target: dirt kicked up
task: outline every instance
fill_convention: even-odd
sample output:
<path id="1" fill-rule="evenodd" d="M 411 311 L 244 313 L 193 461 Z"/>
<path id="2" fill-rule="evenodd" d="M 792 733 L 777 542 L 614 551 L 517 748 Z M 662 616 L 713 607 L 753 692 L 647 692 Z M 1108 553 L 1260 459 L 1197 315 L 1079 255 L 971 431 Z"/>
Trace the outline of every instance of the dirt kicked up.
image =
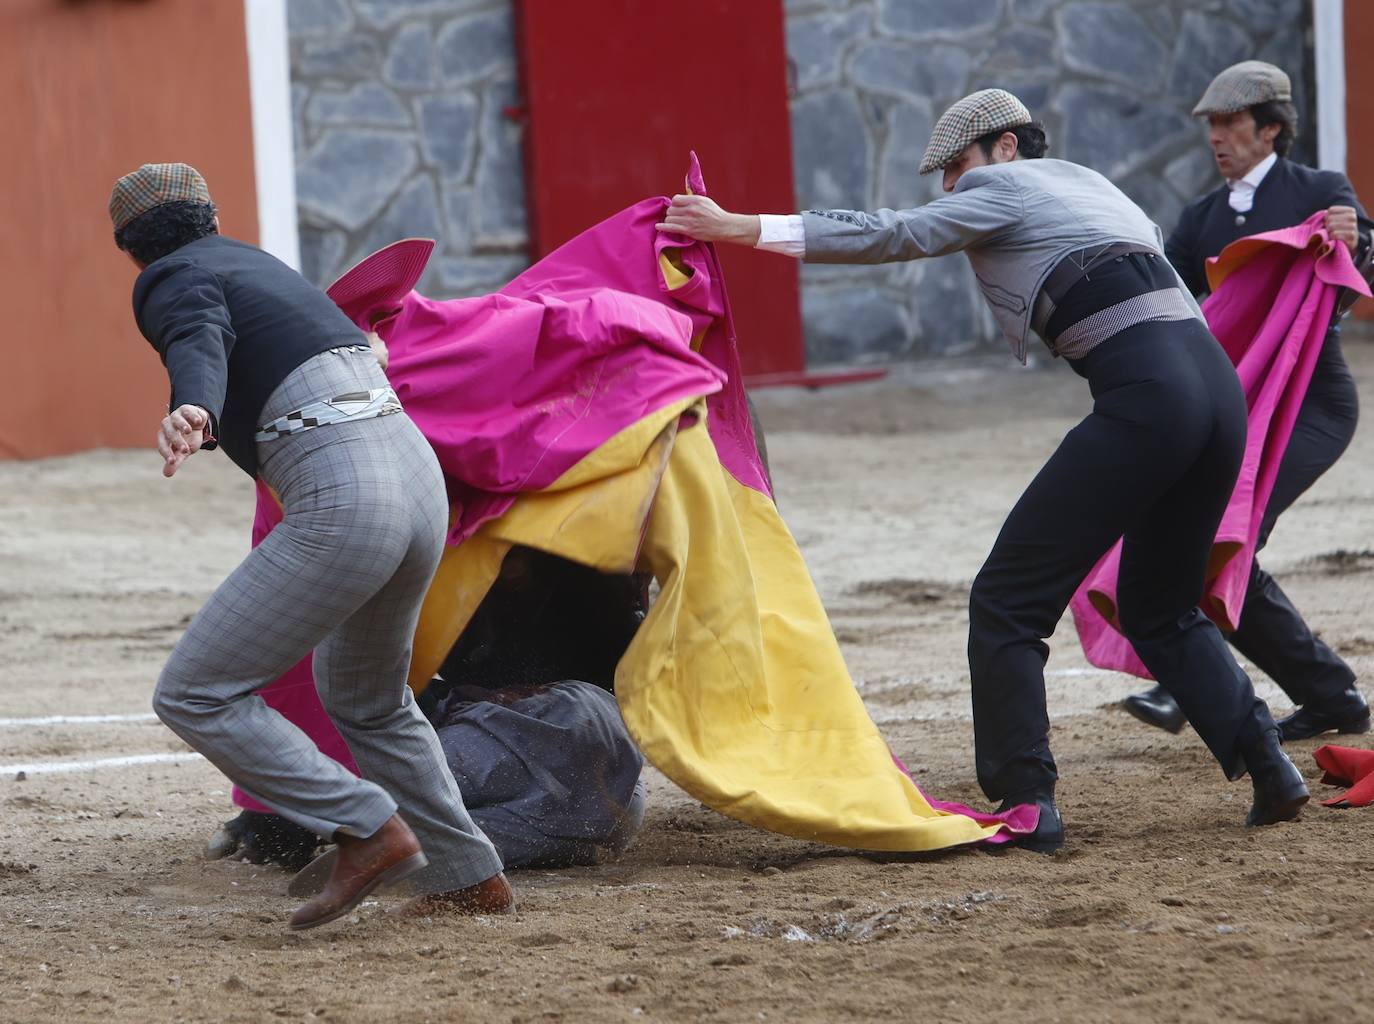
<path id="1" fill-rule="evenodd" d="M 1374 810 L 1328 810 L 1308 741 L 1291 749 L 1315 794 L 1299 823 L 1247 831 L 1248 783 L 1227 784 L 1195 736 L 1151 732 L 1113 706 L 1139 682 L 1090 669 L 1066 623 L 1053 641 L 1048 685 L 1068 846 L 1057 856 L 967 850 L 884 861 L 751 831 L 703 808 L 652 773 L 648 819 L 639 844 L 619 862 L 586 869 L 513 874 L 520 910 L 512 917 L 399 923 L 391 896 L 367 902 L 351 920 L 310 933 L 287 933 L 286 875 L 274 868 L 201 860 L 203 842 L 229 813 L 228 783 L 151 718 L 148 701 L 159 666 L 190 615 L 247 548 L 253 492 L 223 456 L 198 456 L 169 483 L 152 452 L 98 452 L 66 459 L 0 465 L 0 986 L 0 1022 L 315 1021 L 988 1021 L 1374 1021 Z M 973 780 L 965 645 L 967 587 L 1013 499 L 1090 398 L 1068 370 L 1017 371 L 1003 361 L 905 368 L 892 381 L 842 391 L 759 394 L 782 509 L 805 551 L 868 706 L 899 754 L 934 795 L 983 805 Z M 1337 468 L 1283 518 L 1263 559 L 1312 622 L 1374 687 L 1374 432 L 1366 426 Z M 1374 346 L 1350 340 L 1346 348 L 1366 402 L 1374 395 Z M 1258 676 L 1261 694 L 1283 710 L 1279 691 Z M 1374 748 L 1374 735 L 1343 740 Z"/>

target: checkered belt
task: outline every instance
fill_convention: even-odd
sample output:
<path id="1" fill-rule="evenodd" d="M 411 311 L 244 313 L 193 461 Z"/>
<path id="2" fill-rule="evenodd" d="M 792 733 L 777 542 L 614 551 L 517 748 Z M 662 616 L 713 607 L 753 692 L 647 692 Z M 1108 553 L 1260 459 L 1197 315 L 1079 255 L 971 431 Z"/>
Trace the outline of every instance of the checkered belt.
<path id="1" fill-rule="evenodd" d="M 401 412 L 402 407 L 394 390 L 390 386 L 345 394 L 323 401 L 313 402 L 261 426 L 255 436 L 255 442 L 266 442 L 328 424 L 379 417 Z"/>

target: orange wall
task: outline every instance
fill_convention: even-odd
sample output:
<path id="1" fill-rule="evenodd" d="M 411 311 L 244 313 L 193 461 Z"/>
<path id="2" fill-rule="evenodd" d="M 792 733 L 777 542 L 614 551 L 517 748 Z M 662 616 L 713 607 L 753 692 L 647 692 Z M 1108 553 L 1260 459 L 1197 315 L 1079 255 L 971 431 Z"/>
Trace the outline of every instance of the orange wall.
<path id="1" fill-rule="evenodd" d="M 1346 0 L 1344 7 L 1344 38 L 1346 71 L 1347 172 L 1356 192 L 1367 211 L 1374 207 L 1374 134 L 1374 63 L 1369 56 L 1374 53 L 1374 3 L 1369 0 Z M 1362 298 L 1354 307 L 1353 315 L 1360 319 L 1374 320 L 1374 302 Z"/>
<path id="2" fill-rule="evenodd" d="M 5 315 L 3 330 L 4 399 L 0 404 L 0 458 L 42 457 L 104 446 L 149 446 L 168 399 L 166 372 L 133 323 L 129 291 L 138 271 L 114 246 L 106 207 L 113 180 L 144 162 L 185 161 L 198 167 L 209 181 L 225 233 L 256 242 L 257 220 L 243 3 L 238 0 L 5 0 L 0 6 L 0 122 L 7 151 L 0 163 L 0 295 Z"/>

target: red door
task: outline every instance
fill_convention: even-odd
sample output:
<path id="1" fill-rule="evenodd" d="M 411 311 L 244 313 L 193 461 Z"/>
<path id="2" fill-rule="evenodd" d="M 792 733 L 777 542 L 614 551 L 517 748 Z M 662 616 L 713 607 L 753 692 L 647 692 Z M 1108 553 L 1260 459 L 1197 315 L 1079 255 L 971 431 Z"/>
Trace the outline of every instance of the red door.
<path id="1" fill-rule="evenodd" d="M 682 6 L 631 0 L 519 0 L 516 12 L 527 117 L 526 140 L 527 189 L 532 255 L 537 259 L 594 223 L 647 196 L 681 192 L 690 149 L 697 151 L 711 195 L 729 210 L 790 214 L 794 203 L 782 0 L 695 0 Z M 804 365 L 797 263 L 789 258 L 723 245 L 721 255 L 730 291 L 744 369 L 749 375 L 796 374 Z"/>

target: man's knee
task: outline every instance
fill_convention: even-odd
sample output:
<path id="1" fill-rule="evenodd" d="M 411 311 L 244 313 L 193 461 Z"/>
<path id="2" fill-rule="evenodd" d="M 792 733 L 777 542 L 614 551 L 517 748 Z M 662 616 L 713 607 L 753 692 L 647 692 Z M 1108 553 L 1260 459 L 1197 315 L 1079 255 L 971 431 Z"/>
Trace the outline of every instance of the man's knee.
<path id="1" fill-rule="evenodd" d="M 969 597 L 970 648 L 989 646 L 996 648 L 1010 641 L 1047 636 L 1054 629 L 1051 622 L 1046 629 L 1046 612 L 1032 601 L 1028 601 L 1026 592 L 1001 574 L 991 574 L 985 568 L 973 581 Z"/>
<path id="2" fill-rule="evenodd" d="M 197 716 L 210 708 L 213 702 L 205 700 L 195 665 L 175 650 L 161 672 L 152 697 L 152 710 L 166 726 L 179 734 L 192 727 Z"/>
<path id="3" fill-rule="evenodd" d="M 189 720 L 187 698 L 189 690 L 185 679 L 177 670 L 175 655 L 162 671 L 152 697 L 152 709 L 162 723 L 175 732 Z"/>
<path id="4" fill-rule="evenodd" d="M 1197 607 L 1173 608 L 1141 601 L 1126 591 L 1118 593 L 1118 614 L 1122 633 L 1136 648 L 1147 647 L 1182 631 L 1204 618 Z"/>
<path id="5" fill-rule="evenodd" d="M 1002 587 L 998 586 L 986 571 L 982 571 L 975 578 L 969 592 L 969 617 L 971 626 L 985 626 L 1007 618 L 1007 596 Z"/>

